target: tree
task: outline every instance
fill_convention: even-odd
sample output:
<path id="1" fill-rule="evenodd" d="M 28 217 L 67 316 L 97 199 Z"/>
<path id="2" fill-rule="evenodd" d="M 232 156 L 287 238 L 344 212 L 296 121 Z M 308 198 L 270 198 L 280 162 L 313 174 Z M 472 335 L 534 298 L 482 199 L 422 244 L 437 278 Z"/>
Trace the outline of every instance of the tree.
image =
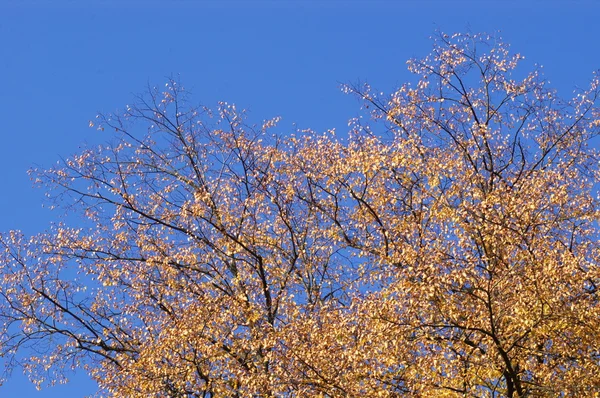
<path id="1" fill-rule="evenodd" d="M 98 128 L 114 131 L 114 143 L 80 153 L 53 169 L 33 173 L 37 181 L 47 187 L 57 206 L 82 216 L 76 229 L 59 223 L 47 233 L 27 238 L 15 231 L 2 235 L 2 351 L 9 366 L 23 364 L 37 383 L 62 378 L 64 367 L 85 367 L 107 396 L 232 397 L 261 396 L 464 396 L 475 397 L 588 396 L 600 393 L 600 331 L 598 219 L 598 157 L 593 145 L 600 128 L 599 77 L 570 101 L 562 101 L 537 71 L 524 75 L 516 68 L 522 57 L 492 36 L 439 34 L 429 57 L 408 62 L 417 83 L 403 86 L 389 96 L 377 95 L 367 86 L 345 86 L 345 91 L 357 94 L 372 116 L 370 125 L 354 119 L 347 138 L 337 139 L 334 133 L 271 134 L 278 119 L 266 121 L 259 127 L 248 125 L 244 113 L 223 102 L 216 110 L 191 106 L 186 93 L 176 80 L 139 98 L 120 115 L 99 116 Z"/>

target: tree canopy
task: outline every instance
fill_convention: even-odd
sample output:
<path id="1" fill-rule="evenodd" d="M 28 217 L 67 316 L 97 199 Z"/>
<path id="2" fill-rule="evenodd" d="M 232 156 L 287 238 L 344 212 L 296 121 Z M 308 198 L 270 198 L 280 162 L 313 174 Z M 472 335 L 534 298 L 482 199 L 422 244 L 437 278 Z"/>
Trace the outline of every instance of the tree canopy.
<path id="1" fill-rule="evenodd" d="M 58 223 L 45 233 L 27 237 L 15 230 L 1 235 L 0 350 L 8 367 L 24 366 L 36 383 L 60 380 L 70 367 L 85 367 L 106 396 L 129 397 L 377 397 L 576 397 L 600 394 L 600 324 L 597 178 L 599 174 L 596 136 L 600 133 L 599 76 L 571 100 L 562 100 L 537 70 L 525 72 L 517 67 L 523 57 L 512 53 L 499 38 L 476 34 L 436 35 L 430 56 L 407 62 L 415 80 L 388 95 L 378 94 L 366 85 L 347 85 L 344 90 L 360 98 L 366 118 L 351 119 L 347 134 L 312 132 L 276 133 L 278 118 L 254 126 L 235 106 L 223 103 L 212 109 L 195 105 L 177 80 L 150 90 L 117 115 L 101 115 L 94 124 L 112 137 L 110 144 L 82 151 L 49 170 L 33 171 L 33 178 L 47 189 L 53 205 L 79 217 L 77 225 Z"/>

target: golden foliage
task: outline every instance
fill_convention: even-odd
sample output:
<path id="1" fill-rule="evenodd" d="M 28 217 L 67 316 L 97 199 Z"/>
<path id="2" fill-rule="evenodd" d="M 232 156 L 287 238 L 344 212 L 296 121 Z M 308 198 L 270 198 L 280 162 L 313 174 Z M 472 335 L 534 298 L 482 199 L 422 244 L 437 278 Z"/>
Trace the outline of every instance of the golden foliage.
<path id="1" fill-rule="evenodd" d="M 536 71 L 523 76 L 516 69 L 523 56 L 511 54 L 498 39 L 477 35 L 440 35 L 435 39 L 432 56 L 408 63 L 417 80 L 384 98 L 366 87 L 344 87 L 362 98 L 374 119 L 372 127 L 353 120 L 347 139 L 337 139 L 334 133 L 271 134 L 278 120 L 266 121 L 261 128 L 246 125 L 244 114 L 231 105 L 221 103 L 216 112 L 188 106 L 186 94 L 175 81 L 140 98 L 121 115 L 100 117 L 95 125 L 115 133 L 115 143 L 74 156 L 59 167 L 35 174 L 59 205 L 81 213 L 83 227 L 75 229 L 59 224 L 47 233 L 27 239 L 16 231 L 2 235 L 2 354 L 25 365 L 37 382 L 60 379 L 63 367 L 85 367 L 108 397 L 249 397 L 262 396 L 383 397 L 568 397 L 600 395 L 600 321 L 598 249 L 598 158 L 592 144 L 599 132 L 598 77 L 570 102 L 560 100 Z"/>

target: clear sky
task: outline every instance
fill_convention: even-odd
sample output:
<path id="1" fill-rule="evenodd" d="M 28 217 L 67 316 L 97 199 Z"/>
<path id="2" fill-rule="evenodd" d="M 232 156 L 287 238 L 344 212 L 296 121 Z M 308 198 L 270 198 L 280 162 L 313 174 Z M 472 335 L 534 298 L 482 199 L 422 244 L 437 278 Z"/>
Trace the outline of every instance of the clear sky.
<path id="1" fill-rule="evenodd" d="M 339 83 L 366 81 L 386 93 L 411 78 L 404 63 L 408 58 L 426 55 L 430 49 L 429 37 L 439 30 L 449 33 L 465 31 L 499 33 L 514 51 L 524 54 L 528 65 L 543 64 L 546 76 L 563 96 L 569 96 L 575 86 L 586 86 L 594 70 L 600 69 L 600 1 L 452 1 L 375 1 L 314 0 L 300 1 L 207 1 L 165 0 L 161 1 L 93 0 L 0 0 L 0 183 L 0 231 L 19 229 L 29 234 L 44 230 L 57 215 L 42 208 L 43 191 L 32 189 L 26 170 L 32 166 L 47 167 L 75 152 L 83 144 L 103 143 L 111 136 L 87 127 L 98 112 L 109 112 L 124 106 L 148 85 L 163 85 L 169 76 L 177 76 L 203 105 L 212 105 L 219 101 L 233 102 L 249 111 L 252 122 L 282 115 L 281 129 L 310 128 L 320 131 L 333 127 L 343 132 L 347 119 L 358 114 L 358 101 L 339 92 Z M 94 385 L 81 372 L 70 383 L 38 392 L 18 373 L 0 389 L 0 397 L 81 397 L 94 392 Z"/>

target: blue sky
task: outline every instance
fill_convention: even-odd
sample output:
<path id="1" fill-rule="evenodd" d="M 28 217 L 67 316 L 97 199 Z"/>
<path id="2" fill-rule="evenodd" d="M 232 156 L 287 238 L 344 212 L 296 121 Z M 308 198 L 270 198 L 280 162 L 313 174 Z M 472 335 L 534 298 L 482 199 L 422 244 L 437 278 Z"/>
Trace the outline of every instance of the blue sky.
<path id="1" fill-rule="evenodd" d="M 177 76 L 198 102 L 207 105 L 226 100 L 250 111 L 250 120 L 257 122 L 276 116 L 283 116 L 280 130 L 300 128 L 344 130 L 347 120 L 358 113 L 358 101 L 339 92 L 339 83 L 365 81 L 387 93 L 410 78 L 405 63 L 408 58 L 426 55 L 430 48 L 429 37 L 437 31 L 499 32 L 515 51 L 524 54 L 528 65 L 542 64 L 547 77 L 563 96 L 568 96 L 576 86 L 585 86 L 594 70 L 600 69 L 600 1 L 392 1 L 346 1 L 342 0 L 302 1 L 191 1 L 180 0 L 148 1 L 54 1 L 0 0 L 0 117 L 0 232 L 16 228 L 28 233 L 42 232 L 57 215 L 42 208 L 43 191 L 34 189 L 25 171 L 34 166 L 45 168 L 77 151 L 82 145 L 106 142 L 111 136 L 86 127 L 98 112 L 110 112 L 124 106 L 148 85 L 163 85 L 168 76 Z M 37 392 L 20 374 L 0 387 L 1 397 L 80 397 L 94 392 L 94 385 L 81 373 L 69 384 Z"/>

